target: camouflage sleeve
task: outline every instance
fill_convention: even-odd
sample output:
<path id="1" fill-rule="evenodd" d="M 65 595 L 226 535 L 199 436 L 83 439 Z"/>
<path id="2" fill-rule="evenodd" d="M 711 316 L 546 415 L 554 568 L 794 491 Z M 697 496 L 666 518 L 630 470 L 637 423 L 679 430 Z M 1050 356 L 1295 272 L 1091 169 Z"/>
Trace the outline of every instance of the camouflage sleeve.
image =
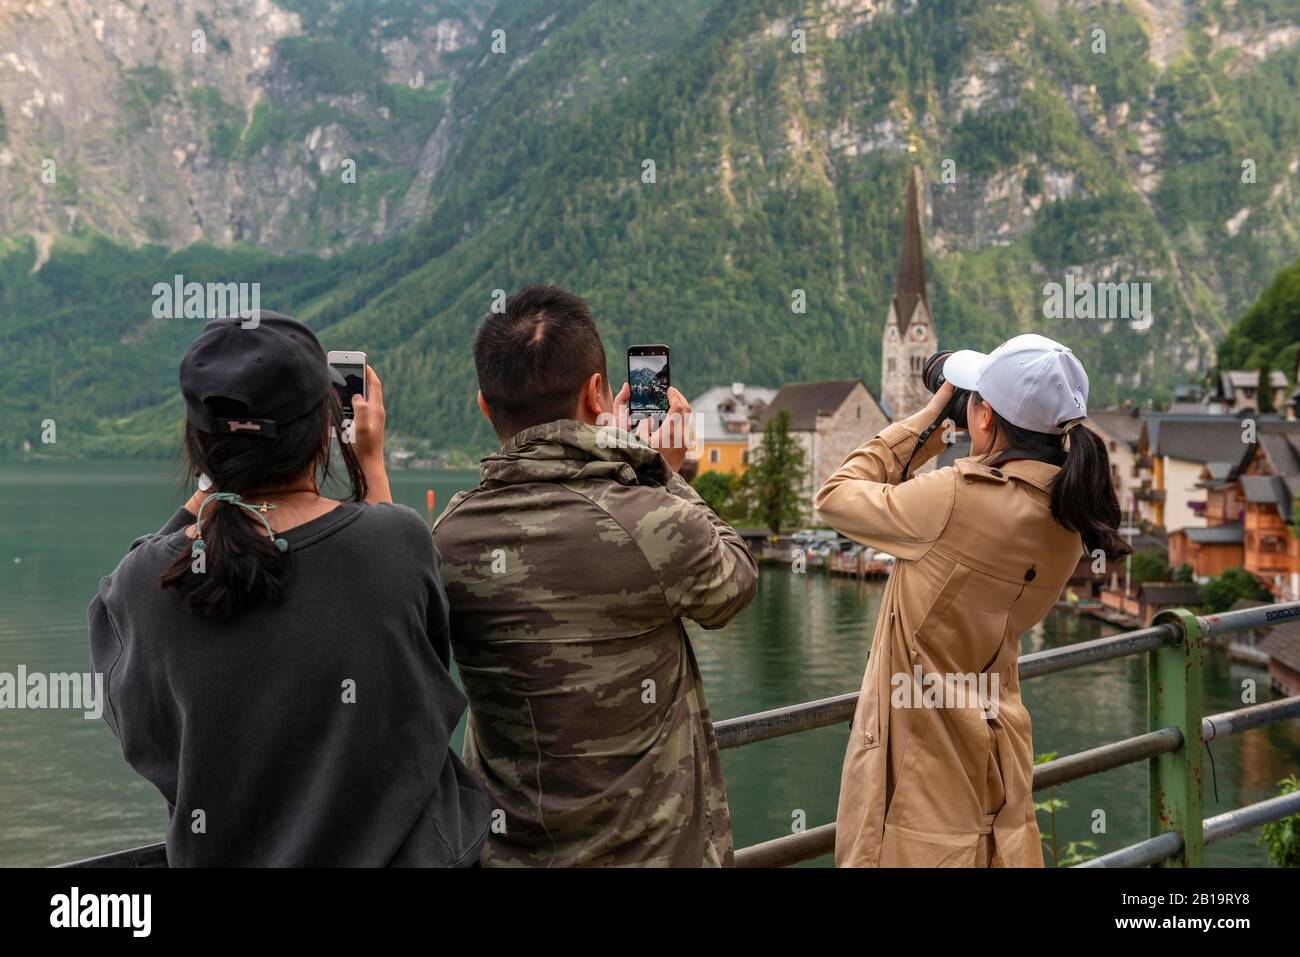
<path id="1" fill-rule="evenodd" d="M 722 627 L 749 604 L 757 589 L 757 566 L 754 558 L 738 534 L 714 513 L 689 484 L 674 474 L 664 489 L 668 495 L 657 507 L 647 513 L 637 527 L 636 538 L 658 579 L 674 615 L 691 619 L 707 629 Z"/>
<path id="2" fill-rule="evenodd" d="M 907 481 L 899 481 L 920 434 L 929 423 L 929 414 L 921 412 L 882 430 L 878 435 L 853 452 L 818 492 L 813 503 L 822 518 L 836 530 L 858 542 L 883 550 L 899 558 L 915 561 L 924 555 L 946 527 L 955 497 L 955 480 L 952 468 L 912 475 Z M 913 472 L 943 448 L 941 433 L 938 429 L 911 461 Z"/>

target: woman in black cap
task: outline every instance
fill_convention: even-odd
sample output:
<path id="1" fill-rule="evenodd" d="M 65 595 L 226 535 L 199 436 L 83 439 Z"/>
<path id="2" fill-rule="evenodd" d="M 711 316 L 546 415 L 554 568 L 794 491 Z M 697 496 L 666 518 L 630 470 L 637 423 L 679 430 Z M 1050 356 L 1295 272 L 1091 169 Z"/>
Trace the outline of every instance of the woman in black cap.
<path id="1" fill-rule="evenodd" d="M 383 409 L 379 380 L 366 369 L 370 401 L 354 398 L 355 422 L 348 433 L 325 354 L 312 331 L 288 317 L 262 310 L 255 320 L 215 319 L 192 344 L 181 362 L 180 383 L 188 408 L 183 447 L 191 470 L 211 480 L 155 534 L 139 538 L 90 604 L 89 625 L 94 669 L 105 675 L 106 719 L 130 764 L 160 789 L 168 804 L 167 857 L 171 866 L 467 866 L 476 863 L 488 824 L 488 802 L 448 744 L 466 703 L 450 676 L 447 605 L 429 529 L 416 511 L 391 503 L 382 459 Z M 321 494 L 335 434 L 352 490 L 351 500 L 339 502 Z"/>

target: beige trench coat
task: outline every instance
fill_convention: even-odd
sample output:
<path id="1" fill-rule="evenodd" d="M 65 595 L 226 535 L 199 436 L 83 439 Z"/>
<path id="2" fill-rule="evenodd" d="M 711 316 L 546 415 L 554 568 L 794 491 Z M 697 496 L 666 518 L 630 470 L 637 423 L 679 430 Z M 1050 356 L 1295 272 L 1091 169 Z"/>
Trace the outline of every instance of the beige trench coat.
<path id="1" fill-rule="evenodd" d="M 973 457 L 958 460 L 953 466 L 915 475 L 917 468 L 944 447 L 939 429 L 912 461 L 912 477 L 900 484 L 903 467 L 930 417 L 924 411 L 889 427 L 853 453 L 818 493 L 815 504 L 825 521 L 850 538 L 896 556 L 879 615 L 843 768 L 837 817 L 836 866 L 1043 866 L 1043 856 L 1032 803 L 1033 754 L 1030 719 L 1021 701 L 1017 666 L 1021 634 L 1040 621 L 1053 605 L 1082 554 L 1081 538 L 1053 521 L 1049 506 L 1049 487 L 1059 468 L 1047 462 L 1022 458 L 992 468 Z"/>

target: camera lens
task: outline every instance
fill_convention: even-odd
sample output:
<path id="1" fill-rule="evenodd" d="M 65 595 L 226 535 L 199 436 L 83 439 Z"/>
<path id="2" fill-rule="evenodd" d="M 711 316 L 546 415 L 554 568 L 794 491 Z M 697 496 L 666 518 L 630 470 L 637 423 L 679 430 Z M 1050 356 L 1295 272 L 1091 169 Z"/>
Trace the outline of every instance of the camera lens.
<path id="1" fill-rule="evenodd" d="M 934 354 L 926 360 L 922 370 L 922 380 L 927 390 L 932 394 L 936 393 L 942 386 L 945 380 L 943 370 L 947 357 L 951 355 L 951 351 L 943 351 Z"/>
<path id="2" fill-rule="evenodd" d="M 937 393 L 945 382 L 944 369 L 947 358 L 951 355 L 951 351 L 944 351 L 933 354 L 922 367 L 921 378 L 926 389 L 932 394 Z M 967 429 L 967 402 L 970 394 L 968 390 L 955 388 L 952 397 L 940 418 L 951 419 L 959 429 Z"/>

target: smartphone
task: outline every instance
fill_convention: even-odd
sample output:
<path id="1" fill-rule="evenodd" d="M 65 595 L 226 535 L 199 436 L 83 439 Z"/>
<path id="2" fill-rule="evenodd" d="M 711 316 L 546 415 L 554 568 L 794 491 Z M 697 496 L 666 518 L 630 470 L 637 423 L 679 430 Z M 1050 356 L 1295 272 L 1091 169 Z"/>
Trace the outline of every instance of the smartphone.
<path id="1" fill-rule="evenodd" d="M 328 364 L 340 374 L 335 377 L 335 387 L 340 399 L 345 416 L 350 417 L 353 413 L 352 398 L 356 395 L 366 398 L 365 380 L 366 356 L 365 352 L 330 351 L 327 356 Z"/>
<path id="2" fill-rule="evenodd" d="M 629 396 L 629 428 L 634 430 L 640 421 L 647 418 L 653 419 L 656 428 L 661 423 L 669 408 L 670 367 L 668 346 L 660 344 L 630 346 L 627 352 Z"/>

